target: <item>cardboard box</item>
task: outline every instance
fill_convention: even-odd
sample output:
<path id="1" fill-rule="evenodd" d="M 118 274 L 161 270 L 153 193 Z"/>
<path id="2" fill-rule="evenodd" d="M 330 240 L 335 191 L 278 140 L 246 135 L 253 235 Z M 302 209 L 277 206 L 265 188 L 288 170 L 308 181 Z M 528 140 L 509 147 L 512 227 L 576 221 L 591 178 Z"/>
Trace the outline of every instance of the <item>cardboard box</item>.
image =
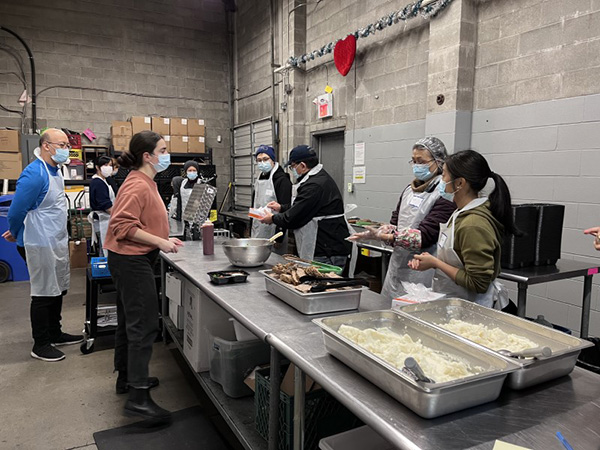
<path id="1" fill-rule="evenodd" d="M 16 130 L 0 130 L 0 152 L 5 152 L 20 153 L 20 133 Z"/>
<path id="2" fill-rule="evenodd" d="M 17 180 L 22 172 L 22 159 L 20 153 L 0 153 L 0 179 Z"/>
<path id="3" fill-rule="evenodd" d="M 188 136 L 176 136 L 170 135 L 170 153 L 188 153 Z"/>
<path id="4" fill-rule="evenodd" d="M 183 345 L 184 355 L 194 370 L 201 372 L 210 370 L 210 336 L 226 336 L 233 335 L 232 325 L 227 312 L 220 307 L 197 287 L 191 283 L 185 282 L 184 287 L 184 328 Z"/>
<path id="5" fill-rule="evenodd" d="M 152 124 L 151 117 L 147 116 L 134 116 L 130 119 L 132 130 L 132 134 L 136 134 L 142 131 L 148 130 L 152 130 Z"/>
<path id="6" fill-rule="evenodd" d="M 188 152 L 191 153 L 204 153 L 206 152 L 205 141 L 205 137 L 201 136 L 191 136 L 189 137 L 188 146 Z"/>
<path id="7" fill-rule="evenodd" d="M 170 123 L 170 135 L 183 136 L 188 136 L 188 120 L 183 118 L 171 118 Z"/>
<path id="8" fill-rule="evenodd" d="M 256 381 L 256 371 L 261 369 L 268 368 L 270 364 L 264 364 L 266 365 L 257 366 L 253 369 L 251 373 L 244 379 L 244 383 L 254 392 L 255 392 Z"/>
<path id="9" fill-rule="evenodd" d="M 119 136 L 132 137 L 132 125 L 130 122 L 118 121 L 113 121 L 111 124 L 111 132 L 112 136 Z"/>
<path id="10" fill-rule="evenodd" d="M 70 267 L 73 268 L 86 268 L 88 263 L 87 256 L 87 244 L 86 239 L 83 239 L 75 241 L 69 241 Z"/>
<path id="11" fill-rule="evenodd" d="M 206 136 L 205 129 L 205 123 L 203 119 L 188 119 L 187 123 L 188 129 L 186 134 L 190 136 Z"/>
<path id="12" fill-rule="evenodd" d="M 173 273 L 167 273 L 165 280 L 165 293 L 169 300 L 180 306 L 182 305 L 182 292 L 184 283 L 180 275 Z"/>
<path id="13" fill-rule="evenodd" d="M 288 368 L 281 383 L 281 391 L 286 393 L 291 397 L 295 395 L 294 383 L 295 379 L 295 366 L 292 362 Z M 312 378 L 306 374 L 305 377 L 305 392 L 309 392 L 315 389 L 316 382 Z"/>
<path id="14" fill-rule="evenodd" d="M 131 136 L 113 136 L 112 141 L 113 146 L 115 151 L 125 151 L 129 150 L 129 144 L 131 140 Z"/>
<path id="15" fill-rule="evenodd" d="M 171 151 L 171 136 L 169 135 L 163 135 L 163 139 L 165 140 L 167 147 L 167 149 L 170 153 Z"/>
<path id="16" fill-rule="evenodd" d="M 184 308 L 173 301 L 169 298 L 169 317 L 177 329 L 184 329 Z"/>
<path id="17" fill-rule="evenodd" d="M 152 117 L 151 121 L 152 123 L 152 130 L 159 134 L 163 136 L 170 134 L 170 119 L 161 117 Z"/>

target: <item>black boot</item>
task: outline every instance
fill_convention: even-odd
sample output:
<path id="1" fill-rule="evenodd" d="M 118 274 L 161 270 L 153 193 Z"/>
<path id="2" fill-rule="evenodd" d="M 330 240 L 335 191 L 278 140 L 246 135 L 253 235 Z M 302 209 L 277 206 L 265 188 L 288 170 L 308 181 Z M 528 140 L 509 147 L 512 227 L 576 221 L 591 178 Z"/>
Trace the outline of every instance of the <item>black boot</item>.
<path id="1" fill-rule="evenodd" d="M 129 387 L 127 383 L 127 372 L 120 371 L 116 382 L 116 393 L 120 395 L 124 394 L 129 392 Z M 148 377 L 149 388 L 152 389 L 159 385 L 159 379 L 156 377 Z"/>
<path id="2" fill-rule="evenodd" d="M 157 405 L 152 399 L 148 388 L 136 388 L 129 386 L 129 398 L 125 404 L 124 411 L 126 415 L 141 417 L 145 419 L 149 419 L 157 425 L 171 422 L 171 413 Z"/>

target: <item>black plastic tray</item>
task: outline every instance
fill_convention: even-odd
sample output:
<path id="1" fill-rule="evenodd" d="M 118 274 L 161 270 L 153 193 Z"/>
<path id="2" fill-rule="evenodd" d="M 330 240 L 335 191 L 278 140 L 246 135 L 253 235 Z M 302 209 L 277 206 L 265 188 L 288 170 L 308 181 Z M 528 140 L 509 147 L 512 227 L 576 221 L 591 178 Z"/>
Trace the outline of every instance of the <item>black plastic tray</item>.
<path id="1" fill-rule="evenodd" d="M 232 283 L 241 283 L 246 282 L 249 275 L 250 274 L 246 272 L 241 270 L 237 270 L 233 271 L 216 271 L 206 273 L 210 276 L 210 280 L 213 284 L 222 285 Z"/>

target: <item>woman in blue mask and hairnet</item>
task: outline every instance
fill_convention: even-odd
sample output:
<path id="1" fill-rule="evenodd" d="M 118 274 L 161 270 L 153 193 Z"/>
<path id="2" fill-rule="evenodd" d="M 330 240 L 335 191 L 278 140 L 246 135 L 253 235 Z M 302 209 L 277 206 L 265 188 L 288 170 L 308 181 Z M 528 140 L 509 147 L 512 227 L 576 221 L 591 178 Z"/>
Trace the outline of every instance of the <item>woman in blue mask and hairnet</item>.
<path id="1" fill-rule="evenodd" d="M 193 187 L 198 183 L 199 169 L 199 164 L 193 160 L 189 160 L 184 165 L 184 177 L 174 177 L 172 181 L 173 191 L 172 207 L 171 216 L 177 220 L 181 220 L 191 194 Z"/>
<path id="2" fill-rule="evenodd" d="M 266 206 L 270 202 L 276 202 L 280 204 L 287 204 L 291 203 L 292 185 L 289 176 L 280 166 L 277 162 L 274 150 L 271 146 L 260 145 L 256 151 L 255 154 L 259 175 L 256 180 L 254 192 L 254 207 L 258 208 Z M 280 231 L 275 224 L 263 224 L 258 219 L 253 219 L 252 223 L 251 238 L 269 238 Z M 285 235 L 277 240 L 277 242 L 275 250 L 279 253 L 287 253 L 287 240 Z"/>
<path id="3" fill-rule="evenodd" d="M 417 272 L 410 269 L 408 265 L 416 253 L 424 251 L 435 254 L 435 246 L 439 232 L 440 223 L 445 223 L 457 207 L 454 203 L 441 197 L 437 187 L 440 182 L 444 161 L 448 155 L 443 142 L 435 137 L 426 137 L 413 144 L 412 157 L 409 161 L 415 178 L 402 192 L 397 207 L 392 213 L 390 224 L 361 233 L 354 234 L 350 239 L 354 240 L 369 239 L 381 240 L 394 248 L 381 294 L 390 299 L 396 298 L 406 293 L 401 282 L 421 283 L 428 287 L 432 284 L 434 271 Z"/>

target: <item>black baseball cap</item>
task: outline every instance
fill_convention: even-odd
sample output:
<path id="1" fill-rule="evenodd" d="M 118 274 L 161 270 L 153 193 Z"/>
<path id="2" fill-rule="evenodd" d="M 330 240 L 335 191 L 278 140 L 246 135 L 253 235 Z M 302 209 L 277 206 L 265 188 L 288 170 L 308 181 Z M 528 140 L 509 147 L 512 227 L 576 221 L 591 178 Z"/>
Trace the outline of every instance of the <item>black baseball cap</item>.
<path id="1" fill-rule="evenodd" d="M 317 156 L 315 150 L 311 147 L 307 145 L 300 145 L 293 148 L 290 153 L 288 161 L 286 167 L 294 163 L 298 163 L 309 159 Z"/>

